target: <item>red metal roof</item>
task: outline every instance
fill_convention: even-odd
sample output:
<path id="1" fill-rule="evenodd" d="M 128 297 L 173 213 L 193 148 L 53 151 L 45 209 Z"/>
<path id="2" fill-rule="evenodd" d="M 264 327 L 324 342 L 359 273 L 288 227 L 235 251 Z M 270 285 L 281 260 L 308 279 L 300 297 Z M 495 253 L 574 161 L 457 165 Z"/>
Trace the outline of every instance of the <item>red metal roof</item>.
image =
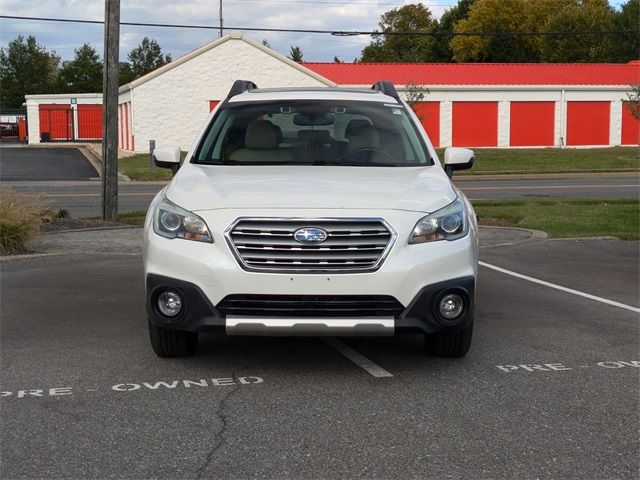
<path id="1" fill-rule="evenodd" d="M 427 85 L 626 85 L 640 83 L 640 61 L 633 61 L 626 64 L 525 64 L 503 63 L 324 63 L 304 62 L 303 66 L 340 85 L 368 85 L 382 79 L 391 80 L 394 84 L 403 85 L 409 83 Z"/>

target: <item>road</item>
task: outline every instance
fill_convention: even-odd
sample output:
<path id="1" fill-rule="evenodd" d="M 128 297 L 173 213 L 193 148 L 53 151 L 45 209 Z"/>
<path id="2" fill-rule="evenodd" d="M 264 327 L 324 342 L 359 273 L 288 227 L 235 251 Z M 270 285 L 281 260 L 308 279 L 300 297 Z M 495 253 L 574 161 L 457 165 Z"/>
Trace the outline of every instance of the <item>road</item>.
<path id="1" fill-rule="evenodd" d="M 320 338 L 270 338 L 205 336 L 194 358 L 159 360 L 149 346 L 144 308 L 144 287 L 138 228 L 118 234 L 136 248 L 108 251 L 109 244 L 118 244 L 112 231 L 101 233 L 107 241 L 99 248 L 89 235 L 86 249 L 71 246 L 61 254 L 3 261 L 1 281 L 2 303 L 0 410 L 2 430 L 0 478 L 434 478 L 521 478 L 638 479 L 640 359 L 638 352 L 638 243 L 613 240 L 538 240 L 507 246 L 482 248 L 474 343 L 468 356 L 457 361 L 423 357 L 421 336 L 324 340 Z M 77 242 L 90 233 L 67 234 Z"/>
<path id="2" fill-rule="evenodd" d="M 546 198 L 638 198 L 640 191 L 640 176 L 619 176 L 617 177 L 593 178 L 575 178 L 519 179 L 511 178 L 484 180 L 478 179 L 468 180 L 463 177 L 454 177 L 455 182 L 471 200 L 527 199 Z"/>
<path id="3" fill-rule="evenodd" d="M 545 198 L 637 198 L 640 191 L 640 177 L 626 177 L 601 178 L 533 179 L 465 180 L 461 178 L 456 180 L 456 184 L 472 199 L 520 199 Z M 73 182 L 8 182 L 14 189 L 43 195 L 43 199 L 52 207 L 68 209 L 73 217 L 99 216 L 101 211 L 100 181 L 75 181 Z M 119 208 L 121 212 L 146 210 L 152 198 L 162 187 L 165 183 L 147 182 L 119 182 Z"/>

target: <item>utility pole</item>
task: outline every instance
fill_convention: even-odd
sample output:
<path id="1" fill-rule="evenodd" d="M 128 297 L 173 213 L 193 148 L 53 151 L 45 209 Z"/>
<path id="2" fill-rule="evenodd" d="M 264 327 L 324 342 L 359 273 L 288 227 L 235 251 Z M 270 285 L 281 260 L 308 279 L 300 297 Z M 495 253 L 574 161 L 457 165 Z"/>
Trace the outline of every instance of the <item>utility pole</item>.
<path id="1" fill-rule="evenodd" d="M 223 35 L 223 3 L 222 5 L 223 0 L 219 0 L 219 37 L 221 38 Z"/>
<path id="2" fill-rule="evenodd" d="M 117 220 L 118 212 L 118 176 L 117 169 L 118 143 L 118 117 L 117 113 L 118 103 L 119 59 L 120 0 L 105 0 L 104 37 L 103 109 L 102 154 L 103 165 L 102 186 L 102 220 Z"/>

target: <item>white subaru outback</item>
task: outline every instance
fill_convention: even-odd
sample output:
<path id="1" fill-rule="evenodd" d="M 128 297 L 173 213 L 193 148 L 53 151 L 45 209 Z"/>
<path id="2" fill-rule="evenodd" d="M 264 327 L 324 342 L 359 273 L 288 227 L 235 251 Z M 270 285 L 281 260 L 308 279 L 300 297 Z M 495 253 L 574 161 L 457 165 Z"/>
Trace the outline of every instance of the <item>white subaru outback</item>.
<path id="1" fill-rule="evenodd" d="M 196 350 L 199 332 L 216 331 L 232 335 L 287 335 L 374 336 L 405 332 L 424 334 L 427 354 L 455 358 L 466 354 L 471 344 L 478 259 L 477 223 L 469 199 L 449 181 L 454 170 L 472 167 L 473 151 L 454 147 L 445 151 L 444 170 L 418 118 L 389 81 L 377 82 L 371 90 L 321 89 L 259 89 L 252 82 L 236 81 L 227 98 L 213 111 L 180 167 L 180 150 L 176 147 L 157 148 L 153 154 L 156 166 L 174 169 L 174 179 L 156 196 L 150 206 L 145 225 L 144 261 L 146 280 L 146 298 L 151 344 L 157 355 L 164 357 L 187 356 Z"/>

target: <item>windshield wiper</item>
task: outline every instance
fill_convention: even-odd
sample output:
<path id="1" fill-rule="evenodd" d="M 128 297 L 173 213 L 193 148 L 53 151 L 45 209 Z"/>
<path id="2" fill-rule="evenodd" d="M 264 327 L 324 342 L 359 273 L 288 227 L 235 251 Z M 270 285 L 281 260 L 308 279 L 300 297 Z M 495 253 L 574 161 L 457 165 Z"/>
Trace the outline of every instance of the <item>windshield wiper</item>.
<path id="1" fill-rule="evenodd" d="M 347 166 L 370 167 L 396 167 L 400 165 L 393 163 L 375 163 L 353 162 L 330 161 L 322 160 L 317 160 L 312 163 L 313 166 L 323 165 L 330 166 Z"/>

